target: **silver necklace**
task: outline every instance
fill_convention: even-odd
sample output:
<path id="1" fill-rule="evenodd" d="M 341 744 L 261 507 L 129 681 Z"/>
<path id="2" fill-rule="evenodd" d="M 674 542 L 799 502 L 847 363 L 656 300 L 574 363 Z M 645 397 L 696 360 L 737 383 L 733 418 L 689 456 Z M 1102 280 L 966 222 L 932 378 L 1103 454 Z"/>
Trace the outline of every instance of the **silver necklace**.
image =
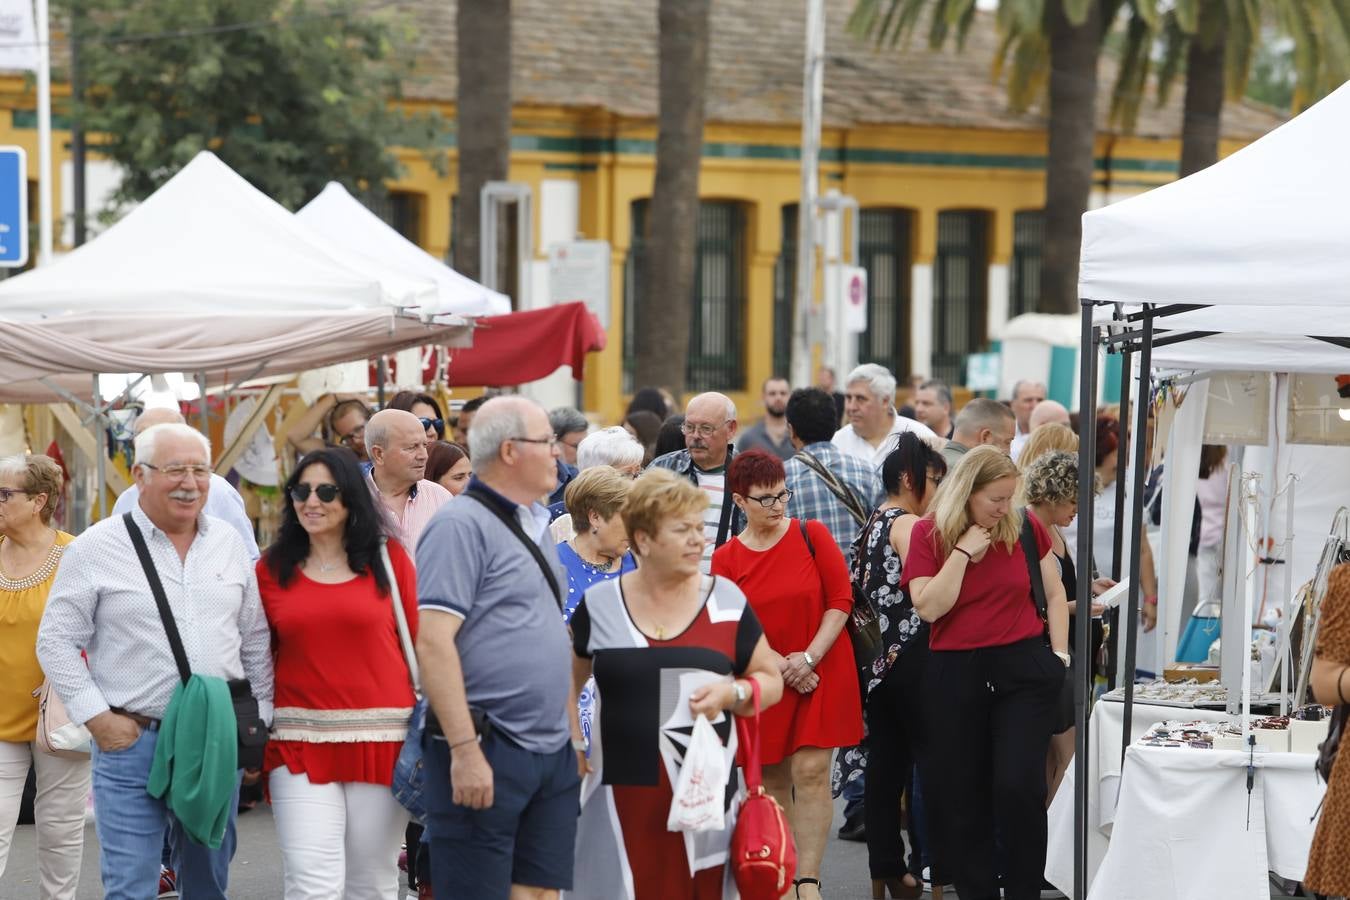
<path id="1" fill-rule="evenodd" d="M 319 557 L 317 553 L 311 553 L 312 558 L 317 561 L 317 568 L 320 573 L 326 573 L 334 571 L 338 569 L 341 563 L 341 557 L 338 561 L 329 563 L 325 562 Z"/>
<path id="2" fill-rule="evenodd" d="M 570 544 L 585 570 L 596 575 L 605 575 L 610 573 L 614 564 L 614 560 L 608 560 L 599 564 L 593 563 L 584 556 L 579 549 L 575 537 Z"/>

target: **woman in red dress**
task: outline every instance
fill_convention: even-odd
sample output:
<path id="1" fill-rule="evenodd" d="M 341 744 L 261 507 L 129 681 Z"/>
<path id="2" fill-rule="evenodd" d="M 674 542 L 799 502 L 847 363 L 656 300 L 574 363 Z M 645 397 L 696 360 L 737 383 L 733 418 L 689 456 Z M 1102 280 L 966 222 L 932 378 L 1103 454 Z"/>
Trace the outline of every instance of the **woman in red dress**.
<path id="1" fill-rule="evenodd" d="M 759 450 L 737 455 L 728 471 L 726 488 L 747 517 L 747 529 L 714 553 L 712 571 L 739 585 L 761 623 L 784 680 L 783 699 L 762 717 L 762 757 L 765 786 L 788 813 L 799 855 L 797 896 L 818 898 L 820 868 L 833 811 L 830 793 L 830 766 L 833 749 L 859 744 L 863 734 L 858 678 L 850 641 L 838 640 L 852 609 L 852 590 L 846 562 L 827 527 L 820 522 L 791 519 L 786 510 L 792 493 L 786 490 L 784 468 L 779 458 Z"/>
<path id="2" fill-rule="evenodd" d="M 393 768 L 403 742 L 414 702 L 410 673 L 401 651 L 388 575 L 380 557 L 381 521 L 353 453 L 331 447 L 305 455 L 285 487 L 289 498 L 277 539 L 256 566 L 261 597 L 272 630 L 276 681 L 273 729 L 264 764 L 282 857 L 285 898 L 397 899 L 400 879 L 396 859 L 408 816 L 389 791 Z M 416 580 L 412 562 L 400 544 L 389 542 L 388 551 L 410 630 L 415 634 L 417 618 Z"/>

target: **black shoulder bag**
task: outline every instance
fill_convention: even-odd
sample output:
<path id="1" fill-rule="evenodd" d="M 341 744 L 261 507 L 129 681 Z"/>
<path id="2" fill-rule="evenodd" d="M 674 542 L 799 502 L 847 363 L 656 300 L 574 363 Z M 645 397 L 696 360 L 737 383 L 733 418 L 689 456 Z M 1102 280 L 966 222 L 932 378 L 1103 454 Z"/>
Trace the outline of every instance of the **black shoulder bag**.
<path id="1" fill-rule="evenodd" d="M 1032 590 L 1031 599 L 1043 626 L 1046 643 L 1049 644 L 1048 616 L 1047 609 L 1048 605 L 1045 587 L 1040 567 L 1040 558 L 1030 511 L 1024 511 L 1020 540 L 1028 568 Z"/>
<path id="2" fill-rule="evenodd" d="M 845 507 L 855 522 L 860 528 L 867 524 L 869 517 L 866 506 L 850 488 L 812 454 L 804 450 L 801 450 L 793 457 L 805 465 L 823 481 L 827 488 Z"/>
<path id="3" fill-rule="evenodd" d="M 261 770 L 263 763 L 265 746 L 268 739 L 267 727 L 260 717 L 259 705 L 246 678 L 227 681 L 237 723 L 238 733 L 238 767 L 250 770 Z M 192 675 L 186 653 L 162 584 L 143 536 L 135 521 L 132 513 L 127 512 L 123 519 L 154 598 L 182 681 L 186 684 Z"/>
<path id="4" fill-rule="evenodd" d="M 564 608 L 561 590 L 553 570 L 545 558 L 537 542 L 529 538 L 514 515 L 508 513 L 489 497 L 485 496 L 475 489 L 471 488 L 465 491 L 465 495 L 471 497 L 495 515 L 529 551 L 537 563 L 552 591 L 556 603 L 560 611 Z"/>
<path id="5" fill-rule="evenodd" d="M 883 642 L 879 617 L 870 599 L 861 591 L 856 583 L 850 580 L 854 604 L 846 624 L 846 629 L 854 650 L 855 665 L 860 670 L 870 670 L 872 663 L 881 655 Z M 801 535 L 814 562 L 816 554 L 805 520 L 798 519 Z"/>

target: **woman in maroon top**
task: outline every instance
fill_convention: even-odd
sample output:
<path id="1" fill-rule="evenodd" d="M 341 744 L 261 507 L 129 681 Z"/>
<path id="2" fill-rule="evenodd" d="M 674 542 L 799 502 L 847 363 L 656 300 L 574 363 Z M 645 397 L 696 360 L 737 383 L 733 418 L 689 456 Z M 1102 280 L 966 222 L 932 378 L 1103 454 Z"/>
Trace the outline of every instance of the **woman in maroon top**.
<path id="1" fill-rule="evenodd" d="M 746 530 L 713 553 L 712 572 L 733 580 L 744 593 L 760 622 L 786 687 L 781 701 L 762 716 L 761 748 L 765 786 L 788 814 L 799 853 L 796 897 L 819 897 L 819 873 L 833 811 L 830 793 L 830 765 L 834 748 L 858 745 L 863 736 L 861 702 L 852 644 L 840 635 L 852 609 L 852 588 L 844 558 L 827 527 L 817 521 L 804 522 L 787 516 L 791 493 L 786 489 L 784 465 L 778 457 L 759 449 L 736 455 L 728 471 L 726 489 L 748 518 Z"/>
<path id="2" fill-rule="evenodd" d="M 264 764 L 282 857 L 285 897 L 395 900 L 400 886 L 396 858 L 408 816 L 389 791 L 393 768 L 404 738 L 414 702 L 410 674 L 400 646 L 388 575 L 381 559 L 382 521 L 353 454 L 343 448 L 328 448 L 305 455 L 286 485 L 288 498 L 277 539 L 256 567 L 261 597 L 272 630 L 276 681 L 273 729 Z M 389 542 L 388 551 L 410 630 L 415 634 L 417 619 L 416 581 L 412 561 L 399 543 Z"/>
<path id="3" fill-rule="evenodd" d="M 996 447 L 984 446 L 970 450 L 944 480 L 929 515 L 914 526 L 902 577 L 920 617 L 930 624 L 930 657 L 924 680 L 924 747 L 922 751 L 925 804 L 936 833 L 933 848 L 943 855 L 934 868 L 952 874 L 961 900 L 992 900 L 1001 896 L 1014 900 L 1039 898 L 1046 856 L 1045 759 L 1055 721 L 1056 703 L 1069 661 L 1065 597 L 1048 533 L 1034 517 L 1026 519 L 1035 535 L 1037 561 L 1046 592 L 1049 642 L 1032 593 L 1028 559 L 1019 541 L 1024 517 L 1011 507 L 1019 472 L 1010 458 Z"/>

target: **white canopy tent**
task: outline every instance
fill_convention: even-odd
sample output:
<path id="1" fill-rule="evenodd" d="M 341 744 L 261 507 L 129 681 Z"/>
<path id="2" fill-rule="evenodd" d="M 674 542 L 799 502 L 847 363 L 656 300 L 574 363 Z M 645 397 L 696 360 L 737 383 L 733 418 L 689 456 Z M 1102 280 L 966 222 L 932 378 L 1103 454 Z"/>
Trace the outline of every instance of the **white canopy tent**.
<path id="1" fill-rule="evenodd" d="M 423 302 L 418 311 L 424 316 L 451 314 L 466 316 L 504 315 L 511 312 L 510 299 L 505 295 L 485 287 L 459 273 L 407 239 L 368 209 L 339 184 L 330 182 L 323 191 L 295 214 L 298 219 L 344 252 L 363 257 L 375 257 L 400 271 L 434 283 L 437 290 L 434 298 Z"/>
<path id="2" fill-rule="evenodd" d="M 1306 112 L 1247 147 L 1195 175 L 1083 216 L 1079 292 L 1082 304 L 1081 346 L 1086 350 L 1104 339 L 1128 353 L 1140 355 L 1141 385 L 1146 392 L 1153 366 L 1211 370 L 1350 372 L 1350 315 L 1350 173 L 1344 165 L 1344 148 L 1350 141 L 1350 85 L 1345 85 Z M 1086 827 L 1085 706 L 1080 703 L 1075 806 L 1080 834 L 1076 836 L 1074 897 L 1085 895 L 1086 858 L 1082 830 Z M 1225 642 L 1224 672 L 1246 668 L 1246 641 Z M 1095 354 L 1083 352 L 1082 395 L 1089 403 L 1096 381 Z M 1080 447 L 1080 469 L 1086 470 L 1094 452 L 1094 435 L 1085 430 Z M 1141 485 L 1144 469 L 1141 442 L 1135 441 L 1135 492 Z M 1132 583 L 1126 617 L 1138 615 L 1138 585 Z M 1142 436 L 1145 414 L 1137 403 L 1134 433 Z M 1173 498 L 1174 520 L 1188 511 L 1183 498 Z M 1080 566 L 1091 538 L 1080 529 Z M 1088 493 L 1088 471 L 1081 471 L 1080 494 Z M 1087 584 L 1080 584 L 1079 603 L 1088 601 Z M 1195 465 L 1184 453 L 1178 471 Z M 1133 662 L 1133 638 L 1126 652 L 1127 666 Z M 1127 527 L 1138 528 L 1137 507 Z M 1273 465 L 1269 475 L 1278 480 L 1281 466 Z M 1124 734 L 1130 735 L 1128 701 Z M 1174 528 L 1170 541 L 1183 541 Z M 1084 511 L 1090 500 L 1079 496 Z M 1230 689 L 1230 712 L 1236 699 Z M 1233 590 L 1231 577 L 1224 598 Z"/>
<path id="3" fill-rule="evenodd" d="M 112 372 L 205 372 L 215 383 L 287 373 L 428 344 L 467 344 L 469 324 L 456 316 L 430 325 L 407 311 L 435 301 L 439 291 L 433 282 L 367 258 L 351 260 L 209 153 L 202 153 L 133 211 L 93 241 L 51 264 L 0 283 L 0 402 L 42 402 L 92 394 L 92 374 Z"/>

